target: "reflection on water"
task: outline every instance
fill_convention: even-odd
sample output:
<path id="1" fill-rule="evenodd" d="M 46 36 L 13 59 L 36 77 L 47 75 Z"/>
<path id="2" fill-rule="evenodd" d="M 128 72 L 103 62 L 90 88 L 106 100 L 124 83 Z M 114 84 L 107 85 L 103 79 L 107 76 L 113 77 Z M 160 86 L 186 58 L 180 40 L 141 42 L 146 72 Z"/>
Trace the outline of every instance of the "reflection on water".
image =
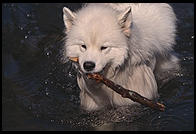
<path id="1" fill-rule="evenodd" d="M 2 116 L 2 124 L 3 130 L 193 130 L 194 122 L 194 110 L 193 63 L 194 59 L 193 55 L 194 35 L 193 28 L 194 30 L 193 18 L 194 14 L 193 9 L 193 4 L 170 4 L 173 6 L 178 18 L 178 31 L 177 44 L 175 49 L 179 54 L 181 60 L 182 70 L 179 74 L 178 78 L 166 84 L 159 90 L 160 94 L 160 101 L 164 103 L 167 107 L 165 112 L 155 111 L 143 106 L 124 107 L 120 107 L 116 109 L 107 109 L 89 113 L 80 109 L 79 90 L 76 81 L 76 73 L 69 62 L 65 64 L 61 63 L 62 38 L 65 36 L 62 32 L 63 28 L 62 13 L 62 7 L 66 6 L 74 10 L 80 7 L 82 4 L 14 4 L 10 3 L 2 5 L 2 37 L 3 41 L 2 48 L 2 81 L 3 85 L 2 96 L 3 105 Z"/>

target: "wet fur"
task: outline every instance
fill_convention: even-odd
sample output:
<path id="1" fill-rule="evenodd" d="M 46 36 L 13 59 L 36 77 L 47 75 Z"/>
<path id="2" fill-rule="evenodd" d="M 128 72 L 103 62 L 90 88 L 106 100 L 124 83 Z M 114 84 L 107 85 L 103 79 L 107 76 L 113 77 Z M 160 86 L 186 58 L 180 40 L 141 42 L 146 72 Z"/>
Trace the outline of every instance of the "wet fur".
<path id="1" fill-rule="evenodd" d="M 172 76 L 175 71 L 179 69 L 178 58 L 173 53 L 173 45 L 175 44 L 176 18 L 172 8 L 167 4 L 156 3 L 154 4 L 132 4 L 128 3 L 120 4 L 87 4 L 82 9 L 75 13 L 73 13 L 67 9 L 64 12 L 64 20 L 66 28 L 65 32 L 67 35 L 65 42 L 65 57 L 79 57 L 79 62 L 82 69 L 82 65 L 85 60 L 94 60 L 97 64 L 97 70 L 99 71 L 104 68 L 104 75 L 108 78 L 128 89 L 133 90 L 150 99 L 156 98 L 158 97 L 157 84 L 157 80 L 165 77 L 164 76 L 165 72 L 169 72 Z M 82 74 L 78 74 L 77 81 L 81 91 L 80 95 L 81 105 L 84 109 L 91 111 L 92 110 L 97 110 L 105 106 L 118 106 L 135 104 L 134 102 L 121 96 L 102 84 L 97 84 L 95 81 L 86 79 Z M 103 54 L 95 48 L 100 45 L 96 45 L 103 40 L 110 40 L 115 43 L 113 44 L 115 47 L 107 53 Z M 79 38 L 85 40 L 85 44 L 89 44 L 89 50 L 81 50 L 77 44 Z M 119 15 L 125 15 L 123 12 L 127 13 L 125 17 L 126 19 L 120 22 Z M 131 11 L 127 9 L 131 6 Z"/>

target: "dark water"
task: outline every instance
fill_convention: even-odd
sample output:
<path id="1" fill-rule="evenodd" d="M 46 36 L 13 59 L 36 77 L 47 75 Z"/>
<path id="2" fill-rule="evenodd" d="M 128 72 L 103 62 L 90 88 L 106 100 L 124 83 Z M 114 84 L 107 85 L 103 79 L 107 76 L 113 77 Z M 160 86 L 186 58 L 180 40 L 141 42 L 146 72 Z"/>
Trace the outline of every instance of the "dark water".
<path id="1" fill-rule="evenodd" d="M 176 130 L 180 131 L 189 130 L 194 130 L 194 68 L 194 49 L 194 5 L 186 3 L 171 4 L 177 16 L 178 20 L 177 25 L 178 25 L 177 42 L 175 49 L 181 60 L 182 70 L 176 79 L 171 81 L 159 89 L 160 97 L 160 101 L 168 107 L 165 112 L 156 111 L 146 107 L 122 107 L 115 109 L 105 109 L 100 111 L 89 113 L 80 109 L 79 89 L 76 82 L 76 73 L 72 68 L 70 63 L 62 64 L 61 59 L 62 38 L 63 36 L 62 31 L 64 27 L 62 19 L 62 7 L 66 6 L 74 10 L 79 8 L 81 4 L 10 4 L 2 4 L 2 129 L 5 130 L 165 130 Z"/>

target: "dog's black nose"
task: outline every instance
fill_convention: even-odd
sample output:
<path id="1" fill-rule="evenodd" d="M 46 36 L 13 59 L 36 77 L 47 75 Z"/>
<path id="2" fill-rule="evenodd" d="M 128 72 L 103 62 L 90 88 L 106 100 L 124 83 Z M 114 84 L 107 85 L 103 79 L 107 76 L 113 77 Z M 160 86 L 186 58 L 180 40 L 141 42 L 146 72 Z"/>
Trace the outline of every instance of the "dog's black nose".
<path id="1" fill-rule="evenodd" d="M 91 61 L 88 61 L 84 62 L 83 66 L 86 71 L 92 71 L 95 67 L 95 63 Z"/>

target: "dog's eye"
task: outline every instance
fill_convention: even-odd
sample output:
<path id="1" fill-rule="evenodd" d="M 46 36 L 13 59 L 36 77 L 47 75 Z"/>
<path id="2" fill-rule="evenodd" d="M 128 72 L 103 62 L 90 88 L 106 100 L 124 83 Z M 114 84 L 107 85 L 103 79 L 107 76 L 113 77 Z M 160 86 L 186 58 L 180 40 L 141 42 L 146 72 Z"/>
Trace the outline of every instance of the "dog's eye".
<path id="1" fill-rule="evenodd" d="M 81 45 L 82 48 L 86 49 L 87 48 L 86 45 Z"/>
<path id="2" fill-rule="evenodd" d="M 104 46 L 103 46 L 99 49 L 104 50 L 108 48 Z"/>

